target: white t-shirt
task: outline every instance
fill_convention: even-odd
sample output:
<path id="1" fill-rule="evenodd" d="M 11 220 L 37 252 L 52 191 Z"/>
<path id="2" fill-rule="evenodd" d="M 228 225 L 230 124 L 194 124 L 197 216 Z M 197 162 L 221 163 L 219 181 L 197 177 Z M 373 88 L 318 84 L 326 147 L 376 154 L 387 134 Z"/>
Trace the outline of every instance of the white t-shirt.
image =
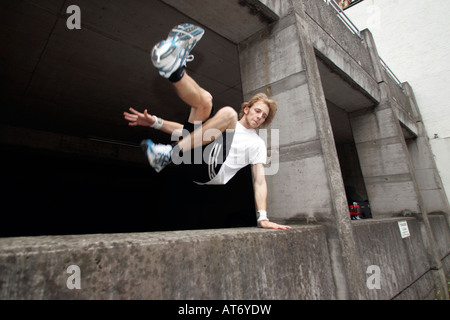
<path id="1" fill-rule="evenodd" d="M 256 130 L 246 128 L 238 122 L 236 126 L 234 137 L 230 147 L 230 151 L 225 161 L 216 176 L 210 181 L 204 184 L 211 185 L 224 185 L 241 169 L 250 164 L 266 164 L 267 160 L 267 149 L 264 140 L 257 134 Z"/>

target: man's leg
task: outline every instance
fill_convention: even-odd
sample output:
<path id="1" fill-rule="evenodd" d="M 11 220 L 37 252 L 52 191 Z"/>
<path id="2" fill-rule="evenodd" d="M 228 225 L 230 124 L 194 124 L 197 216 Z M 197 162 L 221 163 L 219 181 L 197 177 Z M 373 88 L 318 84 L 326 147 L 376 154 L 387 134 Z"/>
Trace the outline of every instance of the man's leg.
<path id="1" fill-rule="evenodd" d="M 161 75 L 165 77 L 171 81 L 179 97 L 192 108 L 188 120 L 190 123 L 203 122 L 210 117 L 212 110 L 212 97 L 210 93 L 201 87 L 186 73 L 185 69 L 186 61 L 194 59 L 188 55 L 196 43 L 202 36 L 204 31 L 200 28 L 188 24 L 184 24 L 173 29 L 167 40 L 161 42 L 155 46 L 152 52 L 152 59 L 153 63 L 158 69 Z M 218 111 L 215 116 L 208 120 L 204 124 L 182 140 L 174 147 L 180 151 L 186 152 L 192 149 L 206 145 L 218 138 L 218 135 L 228 129 L 234 129 L 237 122 L 237 114 L 232 107 L 225 107 Z M 170 162 L 173 150 L 171 146 L 165 145 L 156 145 L 150 140 L 144 140 L 141 144 L 146 153 L 150 163 L 158 173 Z M 177 57 L 177 61 L 172 63 L 171 56 Z M 172 69 L 168 66 L 177 65 L 176 69 Z M 213 129 L 217 134 L 211 135 Z M 178 57 L 182 57 L 180 61 Z"/>
<path id="2" fill-rule="evenodd" d="M 192 132 L 181 140 L 173 148 L 169 145 L 159 145 L 155 144 L 150 140 L 144 140 L 141 144 L 147 155 L 148 160 L 158 173 L 171 161 L 173 150 L 177 156 L 181 152 L 185 153 L 195 148 L 207 145 L 216 139 L 227 130 L 234 130 L 237 122 L 237 112 L 231 107 L 225 107 L 221 109 L 211 118 L 205 122 L 211 115 L 212 107 L 212 97 L 210 93 L 198 85 L 196 81 L 185 72 L 182 77 L 176 81 L 172 82 L 175 89 L 179 97 L 187 104 L 191 107 L 190 115 L 188 121 L 194 124 L 196 122 L 204 122 L 203 125 Z"/>
<path id="3" fill-rule="evenodd" d="M 193 61 L 194 57 L 190 53 L 203 36 L 205 31 L 200 27 L 187 23 L 174 27 L 170 32 L 166 40 L 162 40 L 153 47 L 151 55 L 152 64 L 158 69 L 160 75 L 172 82 L 180 98 L 192 108 L 189 120 L 190 122 L 199 121 L 205 121 L 210 116 L 212 108 L 212 97 L 207 91 L 203 89 L 187 74 L 185 70 L 187 62 Z"/>
<path id="4" fill-rule="evenodd" d="M 188 136 L 179 141 L 176 147 L 184 153 L 195 148 L 207 145 L 215 140 L 221 136 L 224 131 L 229 130 L 234 130 L 238 121 L 237 116 L 237 112 L 231 107 L 223 107 L 210 119 L 207 121 L 200 127 L 195 130 Z"/>
<path id="5" fill-rule="evenodd" d="M 178 157 L 181 152 L 186 153 L 193 149 L 208 145 L 216 139 L 220 137 L 222 133 L 228 130 L 234 130 L 238 121 L 237 116 L 237 112 L 231 107 L 224 107 L 218 111 L 215 115 L 201 126 L 182 139 L 174 146 L 169 145 L 155 144 L 150 140 L 144 140 L 141 144 L 141 146 L 145 152 L 152 167 L 158 172 L 159 172 L 172 161 L 172 156 Z"/>
<path id="6" fill-rule="evenodd" d="M 196 121 L 200 121 L 202 122 L 209 118 L 211 113 L 213 104 L 212 103 L 213 98 L 211 94 L 207 91 L 199 86 L 196 81 L 192 78 L 185 72 L 183 77 L 178 81 L 172 83 L 178 95 L 185 103 L 191 107 L 190 115 L 188 121 L 192 123 Z"/>
<path id="7" fill-rule="evenodd" d="M 209 144 L 219 136 L 212 134 L 214 129 L 218 135 L 229 129 L 234 130 L 237 122 L 237 113 L 232 107 L 225 107 L 216 112 L 218 113 L 193 132 L 178 143 L 181 152 L 185 152 L 194 148 Z M 186 73 L 180 80 L 173 83 L 179 97 L 187 104 L 192 107 L 188 121 L 191 123 L 203 122 L 210 117 L 212 109 L 212 97 L 210 93 L 199 86 L 195 80 Z"/>

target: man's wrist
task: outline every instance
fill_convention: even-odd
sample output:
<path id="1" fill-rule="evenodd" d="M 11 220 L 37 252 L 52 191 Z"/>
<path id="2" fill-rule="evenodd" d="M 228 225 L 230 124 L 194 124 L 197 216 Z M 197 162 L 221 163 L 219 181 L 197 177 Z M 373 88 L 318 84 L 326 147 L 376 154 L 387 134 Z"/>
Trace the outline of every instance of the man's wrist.
<path id="1" fill-rule="evenodd" d="M 269 219 L 267 217 L 267 211 L 265 210 L 258 210 L 257 215 L 257 222 L 259 227 L 261 227 L 261 222 L 264 221 L 269 221 Z"/>
<path id="2" fill-rule="evenodd" d="M 152 126 L 151 124 L 151 128 L 158 130 L 160 130 L 162 127 L 164 123 L 164 120 L 160 118 L 156 117 L 158 116 L 153 115 L 154 120 L 155 118 L 155 122 Z"/>

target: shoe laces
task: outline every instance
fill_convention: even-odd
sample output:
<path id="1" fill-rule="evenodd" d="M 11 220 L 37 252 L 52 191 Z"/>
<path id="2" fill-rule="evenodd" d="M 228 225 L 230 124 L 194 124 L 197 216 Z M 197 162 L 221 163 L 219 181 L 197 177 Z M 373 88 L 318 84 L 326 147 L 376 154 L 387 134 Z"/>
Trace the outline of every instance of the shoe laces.
<path id="1" fill-rule="evenodd" d="M 194 55 L 188 55 L 186 58 L 186 62 L 192 62 L 194 59 Z"/>
<path id="2" fill-rule="evenodd" d="M 170 161 L 168 156 L 164 154 L 160 154 L 158 158 L 156 160 L 156 164 L 160 166 L 164 166 L 168 164 Z"/>
<path id="3" fill-rule="evenodd" d="M 158 155 L 156 158 L 156 163 L 159 165 L 165 166 L 166 165 L 169 163 L 170 163 L 171 159 L 172 150 L 168 152 L 159 151 L 157 154 Z"/>

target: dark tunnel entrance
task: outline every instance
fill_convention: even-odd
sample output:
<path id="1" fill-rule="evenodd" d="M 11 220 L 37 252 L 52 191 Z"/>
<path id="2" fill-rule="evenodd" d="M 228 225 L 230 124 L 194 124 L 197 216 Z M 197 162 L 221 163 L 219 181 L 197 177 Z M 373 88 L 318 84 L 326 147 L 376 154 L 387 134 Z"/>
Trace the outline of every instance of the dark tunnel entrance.
<path id="1" fill-rule="evenodd" d="M 188 180 L 176 166 L 170 166 L 157 175 L 150 166 L 94 159 L 83 157 L 58 155 L 15 148 L 1 147 L 1 156 L 3 160 L 2 171 L 2 219 L 0 231 L 0 237 L 105 233 L 120 233 L 220 228 L 256 226 L 255 211 L 251 172 L 250 168 L 245 168 L 225 186 L 199 186 Z"/>

